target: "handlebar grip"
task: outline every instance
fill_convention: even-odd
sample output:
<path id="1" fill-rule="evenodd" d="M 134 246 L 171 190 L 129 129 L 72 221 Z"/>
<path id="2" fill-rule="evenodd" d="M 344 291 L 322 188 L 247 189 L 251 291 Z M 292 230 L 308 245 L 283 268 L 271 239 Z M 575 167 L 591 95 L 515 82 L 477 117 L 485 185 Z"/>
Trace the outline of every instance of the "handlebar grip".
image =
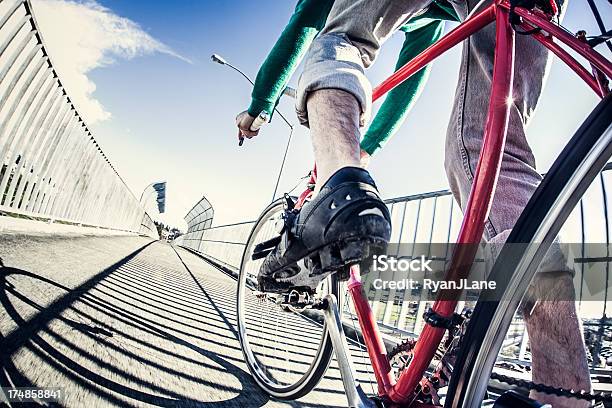
<path id="1" fill-rule="evenodd" d="M 251 125 L 250 128 L 251 131 L 258 131 L 263 125 L 269 121 L 269 115 L 266 111 L 262 111 L 255 119 Z"/>
<path id="2" fill-rule="evenodd" d="M 254 119 L 250 127 L 251 132 L 252 131 L 258 131 L 263 125 L 269 121 L 269 115 L 267 112 L 263 111 Z M 242 146 L 244 142 L 244 137 L 240 137 L 239 140 L 239 146 Z"/>

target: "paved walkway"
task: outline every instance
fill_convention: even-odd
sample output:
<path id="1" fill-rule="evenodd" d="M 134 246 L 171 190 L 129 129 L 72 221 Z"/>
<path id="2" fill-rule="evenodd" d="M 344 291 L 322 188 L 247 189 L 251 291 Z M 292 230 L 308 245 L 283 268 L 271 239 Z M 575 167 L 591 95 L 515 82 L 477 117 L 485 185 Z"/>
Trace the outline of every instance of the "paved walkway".
<path id="1" fill-rule="evenodd" d="M 0 326 L 2 357 L 1 385 L 48 387 L 63 387 L 66 395 L 65 406 L 146 406 L 282 407 L 287 406 L 325 407 L 346 405 L 338 371 L 334 363 L 316 390 L 299 401 L 286 402 L 274 400 L 263 394 L 248 374 L 236 335 L 235 322 L 235 281 L 193 254 L 165 243 L 132 237 L 74 237 L 60 238 L 4 234 L 0 238 L 0 252 L 4 265 L 0 270 Z M 357 365 L 358 370 L 365 374 L 365 366 Z"/>

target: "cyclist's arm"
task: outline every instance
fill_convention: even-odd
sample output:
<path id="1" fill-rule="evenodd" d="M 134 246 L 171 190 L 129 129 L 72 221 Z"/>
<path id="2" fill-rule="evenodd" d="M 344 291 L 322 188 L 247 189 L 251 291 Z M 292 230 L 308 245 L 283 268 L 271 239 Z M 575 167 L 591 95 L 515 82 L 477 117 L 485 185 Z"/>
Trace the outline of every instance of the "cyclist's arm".
<path id="1" fill-rule="evenodd" d="M 422 91 L 429 75 L 431 68 L 431 63 L 388 93 L 361 142 L 361 149 L 371 155 L 378 150 L 397 132 Z M 443 33 L 444 21 L 438 20 L 431 20 L 425 21 L 421 20 L 418 26 L 413 26 L 405 32 L 405 40 L 396 65 L 396 70 L 412 59 L 441 37 Z"/>
<path id="2" fill-rule="evenodd" d="M 265 111 L 271 114 L 278 100 L 292 75 L 301 61 L 313 40 L 325 24 L 328 15 L 334 0 L 300 0 L 296 6 L 295 10 L 280 37 L 275 44 L 258 72 L 252 94 L 251 104 L 248 109 L 249 116 L 257 117 L 261 111 Z"/>

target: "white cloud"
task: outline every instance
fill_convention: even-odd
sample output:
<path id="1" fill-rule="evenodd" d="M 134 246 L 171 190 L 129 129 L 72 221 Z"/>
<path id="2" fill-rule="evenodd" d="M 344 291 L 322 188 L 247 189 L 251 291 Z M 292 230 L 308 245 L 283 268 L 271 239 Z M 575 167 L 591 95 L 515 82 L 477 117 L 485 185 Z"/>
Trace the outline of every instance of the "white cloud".
<path id="1" fill-rule="evenodd" d="M 144 31 L 137 23 L 115 14 L 110 10 L 93 1 L 49 0 L 33 0 L 34 14 L 39 26 L 51 59 L 58 73 L 77 109 L 88 123 L 110 119 L 111 115 L 94 96 L 96 85 L 87 75 L 92 70 L 115 63 L 119 59 L 128 59 L 155 53 L 163 53 L 190 62 L 167 46 Z"/>

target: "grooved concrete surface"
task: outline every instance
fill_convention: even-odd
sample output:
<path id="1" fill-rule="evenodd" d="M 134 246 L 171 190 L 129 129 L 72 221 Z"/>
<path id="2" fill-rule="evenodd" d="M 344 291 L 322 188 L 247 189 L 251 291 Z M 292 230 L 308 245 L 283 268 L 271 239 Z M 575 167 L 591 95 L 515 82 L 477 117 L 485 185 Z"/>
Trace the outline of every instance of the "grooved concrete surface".
<path id="1" fill-rule="evenodd" d="M 0 270 L 0 324 L 2 359 L 1 385 L 48 387 L 63 387 L 66 397 L 64 406 L 162 406 L 273 407 L 292 406 L 325 407 L 346 405 L 338 370 L 334 362 L 316 391 L 299 400 L 290 402 L 271 399 L 259 389 L 249 375 L 236 337 L 235 320 L 235 281 L 193 254 L 165 243 L 137 237 L 72 237 L 30 236 L 5 234 L 0 237 L 0 252 L 4 265 Z M 363 373 L 365 368 L 358 363 L 357 370 Z"/>

